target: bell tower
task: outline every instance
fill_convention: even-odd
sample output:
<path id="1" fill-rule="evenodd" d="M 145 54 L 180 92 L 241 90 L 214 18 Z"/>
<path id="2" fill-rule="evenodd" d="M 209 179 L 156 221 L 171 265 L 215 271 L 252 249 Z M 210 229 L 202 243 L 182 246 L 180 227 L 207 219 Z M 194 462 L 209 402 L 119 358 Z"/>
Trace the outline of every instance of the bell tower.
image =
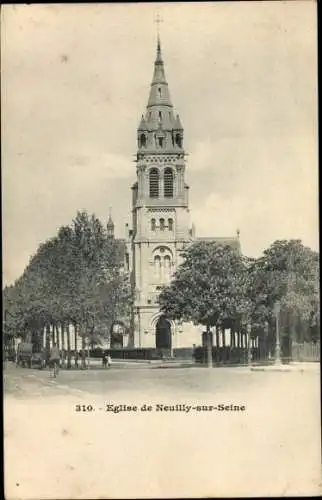
<path id="1" fill-rule="evenodd" d="M 166 328 L 157 326 L 160 322 L 160 313 L 157 300 L 160 291 L 170 280 L 179 263 L 181 250 L 191 239 L 191 232 L 189 228 L 189 205 L 188 196 L 189 188 L 185 182 L 185 171 L 186 167 L 184 145 L 184 132 L 179 116 L 174 111 L 166 78 L 160 40 L 158 34 L 156 56 L 151 86 L 146 110 L 141 119 L 137 130 L 136 181 L 132 187 L 132 218 L 133 230 L 131 234 L 132 238 L 133 273 L 132 280 L 135 291 L 134 323 L 135 327 L 134 341 L 135 347 L 155 347 L 166 343 L 172 347 L 175 334 L 175 326 L 169 321 L 168 341 L 156 337 L 159 331 L 165 332 Z M 166 325 L 166 318 L 162 318 L 161 324 Z"/>

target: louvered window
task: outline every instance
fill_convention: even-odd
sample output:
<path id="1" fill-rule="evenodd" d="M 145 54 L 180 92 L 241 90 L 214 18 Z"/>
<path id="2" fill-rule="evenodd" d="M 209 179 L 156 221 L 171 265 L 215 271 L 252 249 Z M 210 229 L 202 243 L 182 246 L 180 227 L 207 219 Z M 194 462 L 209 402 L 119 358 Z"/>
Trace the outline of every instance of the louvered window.
<path id="1" fill-rule="evenodd" d="M 158 198 L 159 196 L 159 174 L 158 170 L 154 168 L 155 169 L 151 169 L 149 176 L 149 187 L 150 197 L 153 198 Z"/>
<path id="2" fill-rule="evenodd" d="M 167 198 L 172 198 L 173 196 L 173 173 L 171 169 L 170 168 L 166 168 L 164 174 L 164 196 Z"/>

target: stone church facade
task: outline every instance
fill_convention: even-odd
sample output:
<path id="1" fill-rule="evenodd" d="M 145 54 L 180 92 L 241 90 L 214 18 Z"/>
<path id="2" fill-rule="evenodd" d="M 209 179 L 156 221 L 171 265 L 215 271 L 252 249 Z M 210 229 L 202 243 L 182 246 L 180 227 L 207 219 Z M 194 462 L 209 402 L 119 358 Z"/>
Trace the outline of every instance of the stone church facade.
<path id="1" fill-rule="evenodd" d="M 128 339 L 128 344 L 137 347 L 157 347 L 171 352 L 173 348 L 186 347 L 201 343 L 202 327 L 170 321 L 161 314 L 158 304 L 158 296 L 162 287 L 170 282 L 173 274 L 181 262 L 181 251 L 188 245 L 197 240 L 208 239 L 222 242 L 239 248 L 239 236 L 231 238 L 196 238 L 195 229 L 190 223 L 189 200 L 189 188 L 185 179 L 187 166 L 184 145 L 184 130 L 178 114 L 175 114 L 165 74 L 164 63 L 162 58 L 160 40 L 158 39 L 156 56 L 152 81 L 146 111 L 142 116 L 137 132 L 136 180 L 132 187 L 132 228 L 126 227 L 125 254 L 126 267 L 130 272 L 135 299 L 132 326 L 133 332 Z"/>

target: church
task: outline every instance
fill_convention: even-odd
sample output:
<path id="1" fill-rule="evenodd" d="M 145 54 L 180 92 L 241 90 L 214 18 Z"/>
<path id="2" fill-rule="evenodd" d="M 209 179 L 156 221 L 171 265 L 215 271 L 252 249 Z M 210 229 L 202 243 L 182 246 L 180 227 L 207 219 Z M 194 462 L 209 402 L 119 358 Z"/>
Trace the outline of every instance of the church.
<path id="1" fill-rule="evenodd" d="M 159 310 L 158 296 L 163 286 L 168 284 L 181 261 L 181 251 L 191 243 L 198 240 L 211 240 L 240 249 L 239 235 L 228 238 L 196 238 L 196 228 L 190 222 L 189 199 L 189 187 L 185 180 L 187 164 L 184 143 L 184 131 L 179 115 L 175 114 L 166 77 L 159 36 L 158 35 L 156 56 L 151 86 L 145 113 L 142 117 L 137 130 L 136 179 L 132 187 L 132 227 L 126 226 L 126 240 L 118 240 L 118 245 L 124 248 L 124 262 L 126 271 L 130 273 L 134 296 L 134 302 L 131 332 L 122 346 L 141 348 L 159 348 L 171 352 L 174 348 L 188 347 L 201 342 L 202 327 L 190 324 L 174 322 L 164 317 Z M 107 227 L 108 231 L 113 236 L 114 226 L 110 216 Z"/>

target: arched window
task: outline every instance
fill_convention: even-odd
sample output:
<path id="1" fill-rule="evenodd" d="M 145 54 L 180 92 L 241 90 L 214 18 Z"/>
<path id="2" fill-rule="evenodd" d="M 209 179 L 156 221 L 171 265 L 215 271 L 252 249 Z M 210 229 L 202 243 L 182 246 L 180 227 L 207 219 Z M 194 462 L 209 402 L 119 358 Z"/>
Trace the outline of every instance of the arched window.
<path id="1" fill-rule="evenodd" d="M 173 219 L 169 218 L 168 221 L 168 229 L 169 231 L 173 231 Z"/>
<path id="2" fill-rule="evenodd" d="M 156 230 L 156 219 L 152 218 L 154 219 L 151 219 L 151 230 L 154 231 Z"/>
<path id="3" fill-rule="evenodd" d="M 154 250 L 152 255 L 153 259 L 155 276 L 156 280 L 155 284 L 168 284 L 171 278 L 173 267 L 173 256 L 171 251 L 168 247 L 160 246 Z"/>
<path id="4" fill-rule="evenodd" d="M 146 147 L 146 138 L 145 134 L 141 134 L 140 137 L 140 147 Z"/>
<path id="5" fill-rule="evenodd" d="M 168 198 L 172 198 L 173 196 L 173 173 L 171 168 L 166 168 L 164 172 L 164 197 Z"/>
<path id="6" fill-rule="evenodd" d="M 155 256 L 154 259 L 154 270 L 157 277 L 160 277 L 161 275 L 161 260 L 160 256 Z"/>
<path id="7" fill-rule="evenodd" d="M 165 221 L 162 217 L 160 220 L 160 230 L 163 231 L 164 231 L 165 227 Z"/>
<path id="8" fill-rule="evenodd" d="M 154 168 L 150 170 L 149 179 L 149 189 L 150 197 L 153 198 L 158 198 L 159 196 L 159 173 L 157 169 L 155 168 Z"/>
<path id="9" fill-rule="evenodd" d="M 161 122 L 162 118 L 162 113 L 160 110 L 158 113 L 159 118 L 159 122 Z"/>
<path id="10" fill-rule="evenodd" d="M 159 97 L 161 98 L 161 87 L 158 88 Z"/>
<path id="11" fill-rule="evenodd" d="M 163 148 L 164 144 L 164 139 L 163 137 L 159 137 L 158 139 L 158 143 L 159 147 Z"/>
<path id="12" fill-rule="evenodd" d="M 177 145 L 180 149 L 182 146 L 182 138 L 180 134 L 178 132 L 175 137 L 176 146 Z"/>
<path id="13" fill-rule="evenodd" d="M 170 269 L 170 264 L 171 262 L 169 254 L 168 256 L 167 254 L 164 258 L 164 266 L 166 269 Z"/>
<path id="14" fill-rule="evenodd" d="M 163 260 L 164 260 L 164 279 L 165 283 L 168 283 L 170 281 L 171 271 L 171 260 L 169 255 L 166 255 Z"/>

